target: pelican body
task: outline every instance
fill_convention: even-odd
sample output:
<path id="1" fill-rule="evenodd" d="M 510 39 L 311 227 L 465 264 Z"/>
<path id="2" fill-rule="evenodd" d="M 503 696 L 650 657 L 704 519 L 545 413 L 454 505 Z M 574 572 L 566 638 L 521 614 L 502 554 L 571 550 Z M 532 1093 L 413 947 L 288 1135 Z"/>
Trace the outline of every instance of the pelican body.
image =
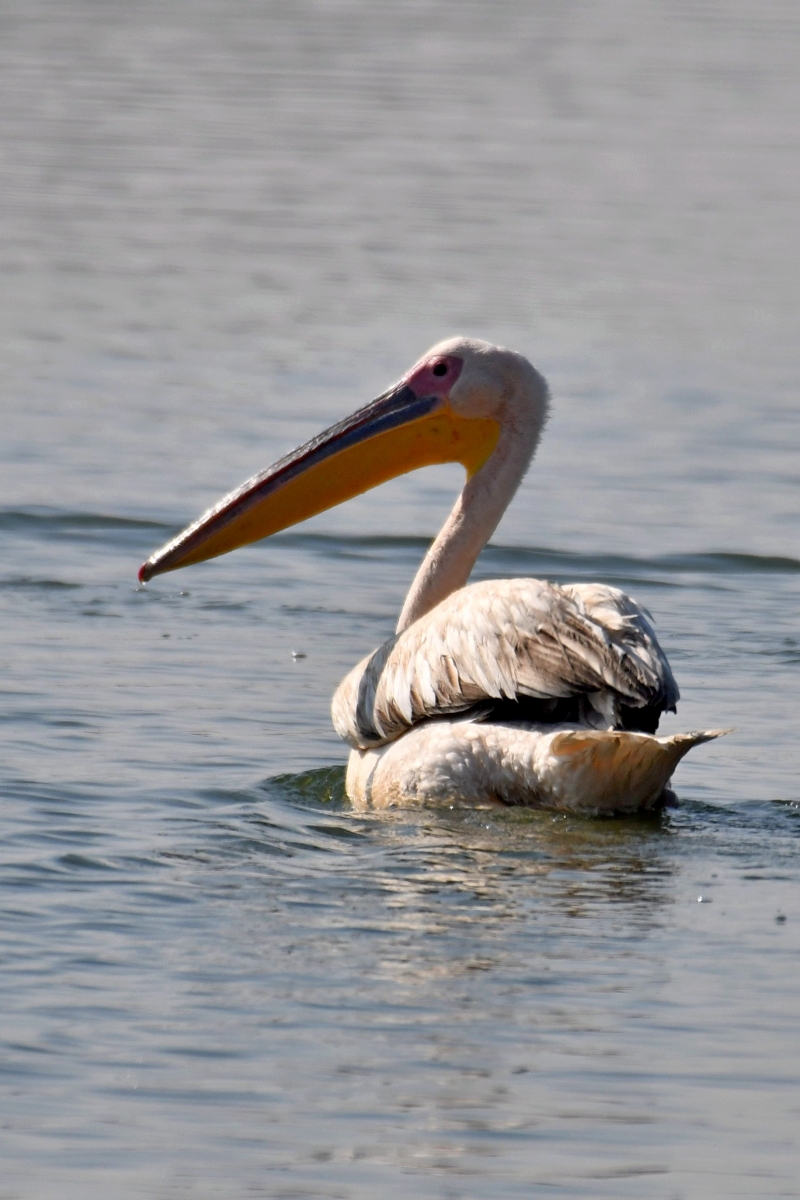
<path id="1" fill-rule="evenodd" d="M 395 635 L 356 666 L 338 688 L 332 703 L 333 726 L 351 748 L 346 788 L 353 805 L 364 809 L 421 803 L 522 805 L 595 813 L 631 812 L 659 805 L 676 765 L 692 746 L 717 736 L 721 730 L 657 737 L 660 714 L 676 707 L 679 691 L 645 612 L 620 590 L 603 584 L 558 585 L 535 579 L 508 579 L 468 584 L 469 574 L 529 467 L 548 415 L 549 393 L 545 380 L 521 354 L 462 336 L 435 345 L 390 390 L 228 494 L 141 566 L 139 580 L 211 558 L 278 532 L 399 475 L 433 463 L 460 462 L 468 473 L 465 486 L 417 572 L 400 614 Z"/>

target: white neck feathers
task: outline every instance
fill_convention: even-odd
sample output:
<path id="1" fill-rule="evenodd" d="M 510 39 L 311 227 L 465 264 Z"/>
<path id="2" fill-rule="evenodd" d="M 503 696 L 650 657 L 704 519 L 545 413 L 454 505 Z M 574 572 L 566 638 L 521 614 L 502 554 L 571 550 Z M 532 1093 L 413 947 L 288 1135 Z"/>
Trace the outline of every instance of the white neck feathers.
<path id="1" fill-rule="evenodd" d="M 505 412 L 497 445 L 484 466 L 467 482 L 447 520 L 424 559 L 410 588 L 397 625 L 397 633 L 401 633 L 454 591 L 464 586 L 481 551 L 495 530 L 515 493 L 531 461 L 540 437 L 547 410 L 547 391 L 543 380 L 538 376 L 542 386 L 541 402 L 535 405 L 509 405 Z"/>

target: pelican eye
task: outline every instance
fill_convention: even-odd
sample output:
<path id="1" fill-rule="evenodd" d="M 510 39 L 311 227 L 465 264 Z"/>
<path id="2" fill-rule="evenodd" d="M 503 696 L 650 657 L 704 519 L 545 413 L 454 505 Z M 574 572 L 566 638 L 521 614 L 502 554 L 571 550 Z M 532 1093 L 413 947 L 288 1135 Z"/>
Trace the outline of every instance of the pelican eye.
<path id="1" fill-rule="evenodd" d="M 432 373 L 434 376 L 441 377 L 447 373 L 448 367 L 446 363 L 442 361 L 438 361 L 432 368 Z"/>

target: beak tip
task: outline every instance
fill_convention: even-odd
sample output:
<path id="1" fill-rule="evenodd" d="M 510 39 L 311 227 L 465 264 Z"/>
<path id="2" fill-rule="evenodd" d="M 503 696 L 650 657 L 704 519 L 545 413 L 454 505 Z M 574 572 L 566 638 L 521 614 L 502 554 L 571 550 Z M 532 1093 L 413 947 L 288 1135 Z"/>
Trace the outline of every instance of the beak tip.
<path id="1" fill-rule="evenodd" d="M 144 584 L 151 578 L 150 563 L 145 561 L 139 569 L 138 574 L 138 579 L 141 584 Z"/>

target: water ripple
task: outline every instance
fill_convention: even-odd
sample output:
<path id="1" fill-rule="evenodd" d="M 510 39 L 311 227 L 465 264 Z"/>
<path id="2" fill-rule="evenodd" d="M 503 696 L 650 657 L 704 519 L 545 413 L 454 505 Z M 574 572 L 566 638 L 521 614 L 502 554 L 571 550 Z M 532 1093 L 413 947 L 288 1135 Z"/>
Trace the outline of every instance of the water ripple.
<path id="1" fill-rule="evenodd" d="M 498 569 L 520 568 L 526 572 L 562 574 L 569 572 L 581 574 L 594 572 L 598 577 L 623 574 L 632 576 L 701 574 L 716 575 L 763 574 L 800 574 L 800 560 L 791 557 L 720 551 L 660 555 L 645 557 L 615 554 L 569 552 L 548 547 L 525 547 L 492 543 L 484 550 L 481 561 L 484 568 L 497 564 Z M 101 541 L 140 540 L 138 534 L 166 538 L 173 536 L 180 528 L 180 523 L 88 512 L 68 511 L 46 506 L 32 506 L 26 509 L 0 508 L 0 533 L 23 534 L 43 540 Z M 267 543 L 274 548 L 304 550 L 316 556 L 344 559 L 391 555 L 415 561 L 429 548 L 430 538 L 388 535 L 352 536 L 291 532 L 277 535 Z M 19 576 L 5 581 L 5 586 L 75 586 L 55 581 L 37 580 Z"/>

